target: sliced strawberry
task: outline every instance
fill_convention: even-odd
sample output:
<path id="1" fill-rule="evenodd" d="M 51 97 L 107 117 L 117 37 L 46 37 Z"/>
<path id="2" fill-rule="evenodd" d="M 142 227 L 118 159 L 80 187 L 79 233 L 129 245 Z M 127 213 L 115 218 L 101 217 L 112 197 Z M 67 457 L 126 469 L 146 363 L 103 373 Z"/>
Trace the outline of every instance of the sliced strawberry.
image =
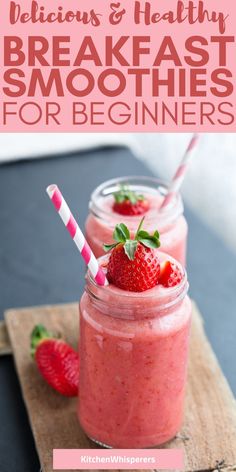
<path id="1" fill-rule="evenodd" d="M 113 194 L 115 200 L 113 204 L 113 211 L 120 214 L 128 216 L 136 216 L 145 214 L 149 210 L 150 206 L 149 201 L 142 195 L 138 194 L 135 192 L 130 190 L 128 186 L 121 186 L 120 190 Z"/>
<path id="2" fill-rule="evenodd" d="M 165 287 L 173 287 L 177 285 L 181 282 L 183 278 L 183 274 L 179 266 L 169 261 L 166 261 L 161 264 L 160 277 L 158 282 Z"/>
<path id="3" fill-rule="evenodd" d="M 68 397 L 77 396 L 78 392 L 79 362 L 78 353 L 64 341 L 60 339 L 57 339 L 41 325 L 37 325 L 33 330 L 31 336 L 31 352 L 36 362 L 39 371 L 48 384 L 58 392 L 63 395 Z"/>
<path id="4" fill-rule="evenodd" d="M 157 285 L 160 274 L 160 263 L 155 248 L 160 247 L 159 234 L 157 231 L 152 235 L 141 229 L 143 218 L 134 239 L 130 239 L 130 234 L 128 228 L 122 223 L 116 226 L 113 236 L 117 242 L 112 245 L 104 245 L 105 251 L 112 250 L 109 260 L 107 270 L 107 277 L 109 281 L 118 287 L 128 291 L 140 292 L 151 288 Z"/>

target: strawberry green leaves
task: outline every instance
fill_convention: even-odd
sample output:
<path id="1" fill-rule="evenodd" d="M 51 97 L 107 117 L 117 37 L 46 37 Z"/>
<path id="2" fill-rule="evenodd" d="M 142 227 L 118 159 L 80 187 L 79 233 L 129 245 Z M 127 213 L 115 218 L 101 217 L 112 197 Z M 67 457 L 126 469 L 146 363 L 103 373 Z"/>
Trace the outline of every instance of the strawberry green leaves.
<path id="1" fill-rule="evenodd" d="M 119 190 L 118 191 L 113 193 L 114 198 L 116 203 L 122 203 L 125 201 L 129 201 L 134 205 L 139 201 L 140 201 L 144 200 L 144 196 L 135 192 L 131 190 L 130 190 L 128 185 L 121 185 Z"/>
<path id="2" fill-rule="evenodd" d="M 137 247 L 138 241 L 132 240 L 127 240 L 125 244 L 124 245 L 124 249 L 125 253 L 130 260 L 134 260 L 135 256 L 135 254 Z"/>
<path id="3" fill-rule="evenodd" d="M 145 218 L 142 218 L 137 231 L 134 239 L 131 239 L 130 233 L 128 229 L 125 224 L 121 223 L 116 225 L 113 235 L 113 239 L 117 242 L 109 245 L 104 245 L 103 247 L 106 253 L 114 248 L 119 244 L 123 244 L 125 253 L 130 260 L 134 260 L 136 249 L 137 251 L 138 242 L 151 249 L 155 249 L 160 247 L 160 243 L 159 234 L 157 230 L 151 235 L 146 231 L 142 230 L 142 226 Z"/>
<path id="4" fill-rule="evenodd" d="M 118 242 L 113 244 L 109 245 L 104 244 L 103 247 L 106 252 L 110 251 L 112 249 L 118 245 L 116 244 L 122 243 L 126 243 L 129 239 L 130 241 L 130 234 L 128 228 L 122 223 L 117 225 L 116 226 L 113 235 L 113 239 Z"/>
<path id="5" fill-rule="evenodd" d="M 159 235 L 158 231 L 155 231 L 153 235 L 148 235 L 150 234 L 146 231 L 143 230 L 139 231 L 136 237 L 137 237 L 137 240 L 141 242 L 144 246 L 155 249 L 156 248 L 160 247 L 160 244 Z"/>
<path id="6" fill-rule="evenodd" d="M 113 235 L 113 237 L 118 243 L 123 242 L 125 243 L 129 238 L 130 240 L 130 233 L 128 229 L 125 224 L 121 223 L 117 225 L 116 226 Z"/>
<path id="7" fill-rule="evenodd" d="M 145 246 L 153 249 L 161 247 L 160 246 L 160 241 L 159 236 L 160 238 L 159 232 L 156 230 L 153 235 L 150 235 L 147 231 L 143 230 L 142 229 L 143 224 L 144 220 L 144 217 L 143 217 L 140 223 L 137 231 L 135 236 L 135 240 L 139 241 L 141 243 Z"/>
<path id="8" fill-rule="evenodd" d="M 54 335 L 46 329 L 43 325 L 39 324 L 35 326 L 31 334 L 31 354 L 33 358 L 37 347 L 40 342 L 46 339 L 50 339 L 57 336 Z"/>
<path id="9" fill-rule="evenodd" d="M 119 244 L 117 243 L 113 243 L 115 244 L 111 244 L 109 245 L 107 244 L 103 244 L 103 248 L 105 252 L 108 252 L 114 248 Z"/>

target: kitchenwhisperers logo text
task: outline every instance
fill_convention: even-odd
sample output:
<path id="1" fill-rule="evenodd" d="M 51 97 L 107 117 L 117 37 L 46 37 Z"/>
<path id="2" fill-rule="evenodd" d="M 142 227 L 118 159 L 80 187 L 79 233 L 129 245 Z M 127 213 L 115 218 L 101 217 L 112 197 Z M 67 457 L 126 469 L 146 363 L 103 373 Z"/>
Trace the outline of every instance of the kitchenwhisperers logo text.
<path id="1" fill-rule="evenodd" d="M 53 470 L 71 469 L 84 470 L 85 464 L 89 465 L 89 470 L 97 469 L 100 464 L 103 470 L 110 469 L 112 465 L 117 464 L 119 465 L 119 469 L 140 469 L 146 466 L 158 468 L 158 470 L 182 470 L 184 462 L 184 454 L 182 449 L 175 449 L 170 449 L 119 449 L 110 449 L 104 451 L 103 449 L 53 449 Z"/>
<path id="2" fill-rule="evenodd" d="M 234 30 L 234 21 L 236 10 L 233 0 L 226 0 L 213 5 L 211 1 L 138 1 L 102 2 L 70 0 L 66 2 L 54 0 L 48 4 L 42 1 L 5 1 L 1 22 L 3 27 L 1 50 L 1 82 L 2 96 L 0 125 L 3 130 L 62 131 L 190 131 L 196 128 L 203 131 L 231 131 L 235 126 L 235 70 L 236 54 Z"/>

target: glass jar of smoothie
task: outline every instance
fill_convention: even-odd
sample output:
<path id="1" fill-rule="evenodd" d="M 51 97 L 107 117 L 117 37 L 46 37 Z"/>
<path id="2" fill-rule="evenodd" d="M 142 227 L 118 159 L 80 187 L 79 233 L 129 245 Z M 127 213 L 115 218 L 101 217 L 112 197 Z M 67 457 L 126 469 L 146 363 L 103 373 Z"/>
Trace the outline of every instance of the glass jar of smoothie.
<path id="1" fill-rule="evenodd" d="M 130 190 L 145 197 L 149 203 L 149 207 L 145 214 L 145 229 L 150 232 L 158 230 L 160 234 L 161 244 L 161 250 L 169 254 L 185 266 L 186 260 L 186 250 L 188 226 L 183 214 L 183 202 L 179 193 L 173 199 L 169 206 L 162 210 L 160 208 L 163 199 L 167 192 L 167 184 L 155 178 L 145 177 L 123 177 L 105 182 L 95 189 L 91 196 L 89 207 L 90 211 L 85 226 L 87 240 L 97 258 L 104 254 L 103 247 L 104 243 L 109 244 L 113 242 L 112 236 L 115 225 L 122 222 L 129 227 L 132 237 L 140 221 L 140 216 L 128 216 L 117 213 L 113 210 L 114 200 L 114 194 L 119 190 L 121 186 L 127 184 Z"/>
<path id="2" fill-rule="evenodd" d="M 188 285 L 186 272 L 178 286 L 168 288 L 159 285 L 143 292 L 129 292 L 118 288 L 111 284 L 106 287 L 98 287 L 88 274 L 86 280 L 86 288 L 80 302 L 80 388 L 78 408 L 78 415 L 80 423 L 87 436 L 97 443 L 107 447 L 124 448 L 145 448 L 160 445 L 174 437 L 179 430 L 182 422 L 187 366 L 189 337 L 191 317 L 191 302 L 187 295 Z M 99 259 L 106 267 L 109 255 Z M 167 256 L 158 251 L 160 260 L 166 260 Z"/>

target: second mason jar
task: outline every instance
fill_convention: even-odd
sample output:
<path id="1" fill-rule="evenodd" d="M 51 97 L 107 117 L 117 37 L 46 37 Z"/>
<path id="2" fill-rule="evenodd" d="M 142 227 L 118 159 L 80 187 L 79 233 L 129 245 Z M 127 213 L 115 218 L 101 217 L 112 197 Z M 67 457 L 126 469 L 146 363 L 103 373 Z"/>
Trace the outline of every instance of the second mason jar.
<path id="1" fill-rule="evenodd" d="M 149 207 L 145 215 L 145 229 L 150 232 L 157 230 L 160 232 L 161 250 L 169 254 L 180 262 L 184 267 L 186 263 L 186 251 L 188 227 L 185 219 L 183 215 L 183 203 L 180 194 L 176 195 L 168 207 L 160 211 L 160 207 L 164 197 L 167 192 L 167 185 L 163 182 L 157 179 L 148 177 L 122 177 L 105 182 L 95 189 L 91 196 L 89 208 L 90 210 L 85 226 L 86 230 L 86 237 L 96 257 L 103 255 L 103 243 L 110 244 L 113 242 L 112 236 L 115 224 L 122 222 L 128 226 L 131 231 L 131 235 L 134 234 L 140 221 L 140 216 L 128 216 L 117 213 L 113 210 L 114 199 L 114 195 L 122 186 L 127 185 L 129 189 L 139 195 L 143 195 L 149 202 Z"/>
<path id="2" fill-rule="evenodd" d="M 103 446 L 119 448 L 142 448 L 160 445 L 174 437 L 181 427 L 186 379 L 191 312 L 191 302 L 187 295 L 188 284 L 185 272 L 181 284 L 168 289 L 160 285 L 144 292 L 128 292 L 118 288 L 111 284 L 106 287 L 98 287 L 88 274 L 85 291 L 80 302 L 80 385 L 78 414 L 80 423 L 87 436 Z M 166 260 L 166 254 L 159 253 L 160 262 Z M 104 256 L 101 261 L 104 268 L 108 256 Z"/>

